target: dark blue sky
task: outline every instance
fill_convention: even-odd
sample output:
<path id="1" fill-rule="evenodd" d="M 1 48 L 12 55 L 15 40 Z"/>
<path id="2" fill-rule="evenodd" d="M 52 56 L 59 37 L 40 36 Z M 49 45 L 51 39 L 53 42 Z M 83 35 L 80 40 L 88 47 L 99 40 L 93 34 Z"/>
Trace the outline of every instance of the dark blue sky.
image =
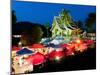
<path id="1" fill-rule="evenodd" d="M 56 4 L 52 3 L 54 4 L 49 3 L 45 3 L 33 2 L 27 2 L 13 1 L 12 4 L 12 10 L 15 10 L 17 16 L 17 20 L 18 22 L 21 21 L 28 21 L 30 22 L 43 24 L 48 23 L 52 24 L 54 16 L 58 16 L 62 9 L 70 10 L 70 13 L 73 19 L 77 21 L 78 20 L 80 20 L 84 22 L 90 12 L 96 12 L 96 8 L 95 6 L 77 5 L 63 4 Z"/>

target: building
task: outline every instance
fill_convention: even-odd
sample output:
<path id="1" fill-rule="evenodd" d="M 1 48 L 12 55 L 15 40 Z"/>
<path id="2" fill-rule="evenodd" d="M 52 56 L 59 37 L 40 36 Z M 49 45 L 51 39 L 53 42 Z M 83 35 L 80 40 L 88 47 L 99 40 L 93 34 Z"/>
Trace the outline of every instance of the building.
<path id="1" fill-rule="evenodd" d="M 61 36 L 69 38 L 72 38 L 70 36 L 76 35 L 75 36 L 79 34 L 80 34 L 81 30 L 77 27 L 78 26 L 74 24 L 76 23 L 74 23 L 72 18 L 68 10 L 67 12 L 64 8 L 59 15 L 60 16 L 54 16 L 54 18 L 51 30 L 52 32 L 52 37 Z"/>

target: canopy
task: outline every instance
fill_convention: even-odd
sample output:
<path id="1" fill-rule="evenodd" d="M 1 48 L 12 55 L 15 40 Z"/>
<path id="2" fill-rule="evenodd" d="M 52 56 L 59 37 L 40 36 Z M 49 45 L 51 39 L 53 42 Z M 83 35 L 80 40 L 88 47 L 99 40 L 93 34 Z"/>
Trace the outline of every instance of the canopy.
<path id="1" fill-rule="evenodd" d="M 86 41 L 87 45 L 91 45 L 94 44 L 94 41 L 90 39 L 89 39 Z"/>
<path id="2" fill-rule="evenodd" d="M 12 51 L 17 51 L 21 50 L 21 48 L 14 46 L 12 47 Z"/>
<path id="3" fill-rule="evenodd" d="M 49 56 L 50 60 L 53 60 L 57 57 L 62 58 L 64 56 L 64 52 L 62 51 L 52 51 Z"/>
<path id="4" fill-rule="evenodd" d="M 34 44 L 30 47 L 33 48 L 43 48 L 45 47 L 41 44 Z"/>
<path id="5" fill-rule="evenodd" d="M 45 44 L 45 45 L 49 43 L 52 39 L 50 38 L 43 38 L 41 41 L 41 43 Z"/>
<path id="6" fill-rule="evenodd" d="M 47 47 L 58 48 L 62 48 L 60 47 L 62 46 L 53 44 L 49 44 L 45 46 Z"/>
<path id="7" fill-rule="evenodd" d="M 28 62 L 34 64 L 32 65 L 37 65 L 42 63 L 46 60 L 45 59 L 44 55 L 38 52 L 37 53 L 32 55 L 28 58 L 25 60 Z"/>
<path id="8" fill-rule="evenodd" d="M 18 55 L 30 54 L 32 54 L 34 52 L 26 48 L 25 48 L 21 50 L 16 53 Z"/>
<path id="9" fill-rule="evenodd" d="M 68 45 L 69 44 L 60 44 L 61 47 L 66 48 Z"/>
<path id="10" fill-rule="evenodd" d="M 50 43 L 52 43 L 56 45 L 58 45 L 64 42 L 64 38 L 62 36 L 58 36 L 54 38 Z"/>

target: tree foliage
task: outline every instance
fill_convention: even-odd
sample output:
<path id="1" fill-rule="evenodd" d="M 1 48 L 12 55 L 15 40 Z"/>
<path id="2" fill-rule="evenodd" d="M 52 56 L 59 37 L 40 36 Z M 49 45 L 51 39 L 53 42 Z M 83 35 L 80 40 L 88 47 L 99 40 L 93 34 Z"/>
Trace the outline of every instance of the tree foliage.
<path id="1" fill-rule="evenodd" d="M 20 39 L 21 43 L 22 41 L 23 46 L 29 45 L 40 42 L 41 39 L 43 34 L 42 28 L 39 26 L 41 24 L 37 24 L 28 22 L 19 22 L 15 24 L 12 26 L 12 33 L 13 31 L 12 35 L 22 35 L 22 37 Z M 13 41 L 15 41 L 14 39 Z"/>
<path id="2" fill-rule="evenodd" d="M 12 24 L 15 24 L 17 20 L 17 19 L 14 9 L 12 12 Z"/>
<path id="3" fill-rule="evenodd" d="M 43 26 L 46 28 L 46 34 L 47 32 L 46 37 L 50 37 L 51 36 L 50 31 L 50 25 L 51 24 L 47 23 Z"/>
<path id="4" fill-rule="evenodd" d="M 22 32 L 22 34 L 21 41 L 24 46 L 31 45 L 35 43 L 39 43 L 42 37 L 43 31 L 42 33 L 42 29 L 38 26 L 34 26 L 31 30 L 26 30 Z"/>
<path id="5" fill-rule="evenodd" d="M 87 22 L 85 24 L 87 27 L 88 31 L 92 32 L 91 31 L 93 30 L 93 26 L 96 22 L 96 13 L 90 13 L 88 16 L 88 17 L 85 22 Z"/>

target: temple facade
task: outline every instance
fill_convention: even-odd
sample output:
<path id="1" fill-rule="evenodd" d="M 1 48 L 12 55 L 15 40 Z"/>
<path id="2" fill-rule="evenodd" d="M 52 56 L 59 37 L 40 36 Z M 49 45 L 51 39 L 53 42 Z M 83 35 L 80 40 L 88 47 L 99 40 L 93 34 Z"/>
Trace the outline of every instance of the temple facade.
<path id="1" fill-rule="evenodd" d="M 60 36 L 67 37 L 67 38 L 73 35 L 77 35 L 81 32 L 79 28 L 78 29 L 77 25 L 74 24 L 76 23 L 74 23 L 72 18 L 69 12 L 70 11 L 67 11 L 63 9 L 59 15 L 60 16 L 54 16 L 54 18 L 51 30 L 52 32 L 52 37 Z"/>

